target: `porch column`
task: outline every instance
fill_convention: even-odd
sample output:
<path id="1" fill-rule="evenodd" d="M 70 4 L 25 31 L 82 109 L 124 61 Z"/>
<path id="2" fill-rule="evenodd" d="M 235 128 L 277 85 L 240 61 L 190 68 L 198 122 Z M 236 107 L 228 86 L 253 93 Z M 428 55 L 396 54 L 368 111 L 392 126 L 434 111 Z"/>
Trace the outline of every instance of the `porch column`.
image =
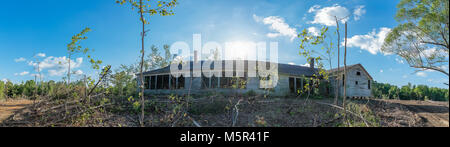
<path id="1" fill-rule="evenodd" d="M 169 82 L 168 86 L 169 84 L 169 89 L 171 89 L 171 78 L 172 80 L 171 76 L 172 77 L 170 73 L 169 76 Z"/>
<path id="2" fill-rule="evenodd" d="M 155 85 L 154 89 L 156 90 L 157 88 L 157 83 L 158 85 L 157 81 L 158 77 L 159 76 L 155 75 Z"/>

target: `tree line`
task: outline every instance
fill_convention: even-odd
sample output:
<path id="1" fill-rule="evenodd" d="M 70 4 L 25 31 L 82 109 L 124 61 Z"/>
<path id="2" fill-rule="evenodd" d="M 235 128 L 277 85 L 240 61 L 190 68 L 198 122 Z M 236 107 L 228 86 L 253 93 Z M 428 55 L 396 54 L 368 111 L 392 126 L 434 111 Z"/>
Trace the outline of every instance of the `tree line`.
<path id="1" fill-rule="evenodd" d="M 85 95 L 88 89 L 93 87 L 93 83 L 90 83 L 91 80 L 81 78 L 81 79 L 69 82 L 64 80 L 60 81 L 42 81 L 28 80 L 24 82 L 16 83 L 9 81 L 0 81 L 0 100 L 9 99 L 35 99 L 38 97 L 48 97 L 54 99 L 63 99 L 72 96 L 80 96 Z M 106 91 L 107 94 L 111 96 L 124 97 L 130 97 L 128 96 L 138 97 L 137 90 L 137 78 L 136 74 L 139 73 L 139 63 L 135 63 L 130 65 L 121 65 L 115 69 L 108 72 L 106 77 L 102 81 L 102 83 L 95 91 Z M 169 45 L 163 45 L 164 55 L 161 55 L 160 49 L 153 44 L 150 48 L 150 52 L 144 59 L 144 71 L 152 70 L 168 66 L 171 62 L 173 58 L 169 49 Z M 67 91 L 73 87 L 71 95 L 67 95 Z"/>
<path id="2" fill-rule="evenodd" d="M 449 99 L 449 90 L 444 88 L 430 87 L 426 85 L 413 85 L 410 83 L 406 85 L 399 87 L 391 84 L 374 82 L 373 84 L 372 93 L 375 97 L 384 99 L 388 99 L 411 100 L 423 100 L 444 101 L 448 101 Z"/>

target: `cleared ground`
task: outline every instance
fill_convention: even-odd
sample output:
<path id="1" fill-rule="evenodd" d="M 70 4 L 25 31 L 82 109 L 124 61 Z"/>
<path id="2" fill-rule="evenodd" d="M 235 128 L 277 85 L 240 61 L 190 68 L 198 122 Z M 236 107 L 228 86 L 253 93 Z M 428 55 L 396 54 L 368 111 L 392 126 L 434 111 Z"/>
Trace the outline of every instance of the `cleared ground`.
<path id="1" fill-rule="evenodd" d="M 303 99 L 295 98 L 266 98 L 264 99 L 246 99 L 242 101 L 238 107 L 239 112 L 235 126 L 245 126 L 254 127 L 258 126 L 289 127 L 326 127 L 345 126 L 342 122 L 342 110 L 328 105 L 332 103 L 333 99 L 311 99 L 307 101 Z M 350 100 L 348 105 L 354 114 L 347 114 L 351 121 L 351 126 L 361 126 L 402 127 L 449 127 L 449 102 L 417 101 L 367 99 L 365 100 Z M 42 110 L 57 106 L 50 103 L 42 103 L 36 109 L 32 104 L 33 102 L 29 100 L 16 100 L 12 101 L 0 101 L 0 126 L 6 127 L 15 126 L 108 126 L 116 127 L 119 126 L 138 126 L 138 114 L 132 112 L 131 104 L 124 102 L 116 103 L 111 106 L 103 108 L 102 111 L 97 111 L 90 113 L 82 113 L 77 117 L 71 118 L 66 121 L 59 121 L 62 115 L 65 117 L 63 108 L 43 112 Z M 229 101 L 223 101 L 223 98 L 211 98 L 201 101 L 190 106 L 189 111 L 191 118 L 195 120 L 202 126 L 210 126 L 215 127 L 230 126 L 232 121 L 230 116 L 235 115 L 230 113 Z M 195 126 L 190 120 L 173 120 L 168 123 L 166 121 L 170 116 L 170 110 L 165 110 L 166 104 L 160 103 L 154 103 L 148 108 L 149 112 L 146 117 L 149 126 Z M 361 115 L 365 120 L 360 119 Z M 78 111 L 72 111 L 71 114 Z"/>
<path id="2" fill-rule="evenodd" d="M 449 102 L 423 101 L 400 100 L 377 100 L 381 102 L 387 103 L 390 107 L 391 112 L 384 114 L 379 114 L 385 118 L 397 118 L 396 115 L 410 117 L 414 118 L 418 126 L 435 127 L 449 127 Z M 405 123 L 407 122 L 402 122 Z"/>
<path id="3" fill-rule="evenodd" d="M 0 101 L 0 123 L 4 120 L 12 116 L 15 116 L 12 114 L 14 114 L 28 106 L 34 102 L 30 100 L 12 100 L 10 101 Z"/>

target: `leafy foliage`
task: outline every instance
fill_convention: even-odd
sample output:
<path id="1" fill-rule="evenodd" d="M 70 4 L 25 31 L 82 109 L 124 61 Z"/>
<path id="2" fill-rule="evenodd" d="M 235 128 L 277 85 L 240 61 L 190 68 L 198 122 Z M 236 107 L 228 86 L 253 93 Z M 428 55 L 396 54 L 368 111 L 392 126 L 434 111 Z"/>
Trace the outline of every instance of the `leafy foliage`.
<path id="1" fill-rule="evenodd" d="M 165 54 L 166 55 L 162 56 L 161 55 L 160 49 L 157 46 L 153 45 L 151 47 L 151 53 L 147 55 L 147 59 L 145 59 L 144 66 L 144 71 L 153 70 L 160 68 L 169 66 L 173 57 L 172 56 L 170 50 L 170 46 L 168 45 L 163 45 L 163 49 Z"/>
<path id="2" fill-rule="evenodd" d="M 129 0 L 118 0 L 115 2 L 122 5 L 127 3 L 130 4 L 132 10 L 138 9 L 138 12 L 141 13 L 149 14 L 151 16 L 159 14 L 159 15 L 163 16 L 174 15 L 174 14 L 173 10 L 170 9 L 174 8 L 178 3 L 178 1 L 177 0 L 165 1 L 160 1 L 154 2 L 154 0 L 152 4 L 152 0 L 143 0 L 146 2 L 141 5 L 139 3 L 143 1 Z M 149 22 L 144 19 L 143 20 L 141 19 L 142 22 L 144 22 L 144 24 L 148 24 Z M 156 4 L 156 8 L 155 6 Z"/>
<path id="3" fill-rule="evenodd" d="M 300 55 L 306 58 L 309 64 L 312 65 L 312 64 L 317 65 L 318 70 L 314 75 L 314 77 L 310 77 L 309 80 L 313 83 L 319 84 L 321 79 L 327 80 L 329 79 L 329 75 L 324 68 L 324 64 L 323 64 L 322 60 L 326 59 L 331 61 L 331 58 L 321 54 L 320 52 L 310 48 L 309 46 L 313 46 L 322 45 L 321 50 L 326 52 L 326 53 L 330 55 L 331 51 L 332 42 L 331 41 L 328 47 L 328 45 L 325 41 L 327 37 L 327 35 L 328 27 L 323 27 L 321 30 L 320 34 L 316 36 L 304 29 L 298 36 L 300 39 L 301 43 L 299 47 L 300 51 L 299 52 Z M 311 86 L 316 86 L 314 85 L 310 85 L 310 83 L 308 83 L 304 85 L 304 90 L 305 88 L 307 92 L 311 90 Z M 298 93 L 304 92 L 302 91 L 298 91 Z M 313 60 L 315 62 L 310 62 Z"/>
<path id="4" fill-rule="evenodd" d="M 96 60 L 93 58 L 92 58 L 91 54 L 93 51 L 93 50 L 88 48 L 84 48 L 81 46 L 81 42 L 82 40 L 86 40 L 88 38 L 84 35 L 87 33 L 91 31 L 91 29 L 87 27 L 87 28 L 84 29 L 79 33 L 75 35 L 71 38 L 71 42 L 67 45 L 68 57 L 68 64 L 69 64 L 67 77 L 68 79 L 68 83 L 70 83 L 71 71 L 71 66 L 70 68 L 71 62 L 71 58 L 77 54 L 81 54 L 86 55 L 93 69 L 96 70 L 100 69 L 100 64 L 102 64 L 102 61 L 100 60 Z"/>
<path id="5" fill-rule="evenodd" d="M 2 81 L 0 81 L 0 100 L 5 99 L 6 95 L 5 97 L 5 83 Z"/>
<path id="6" fill-rule="evenodd" d="M 449 1 L 445 0 L 403 0 L 397 5 L 398 9 L 396 17 L 397 20 L 400 24 L 391 31 L 386 38 L 382 48 L 382 52 L 397 54 L 406 60 L 410 66 L 419 70 L 434 70 L 442 73 L 448 76 L 448 69 L 444 66 L 448 66 L 449 42 Z"/>
<path id="7" fill-rule="evenodd" d="M 412 100 L 423 100 L 444 101 L 448 101 L 449 99 L 449 90 L 447 89 L 438 88 L 434 87 L 429 87 L 425 85 L 413 85 L 409 84 L 401 87 L 400 88 L 396 86 L 388 84 L 374 82 L 373 85 L 372 91 L 374 96 L 379 98 L 388 99 Z"/>

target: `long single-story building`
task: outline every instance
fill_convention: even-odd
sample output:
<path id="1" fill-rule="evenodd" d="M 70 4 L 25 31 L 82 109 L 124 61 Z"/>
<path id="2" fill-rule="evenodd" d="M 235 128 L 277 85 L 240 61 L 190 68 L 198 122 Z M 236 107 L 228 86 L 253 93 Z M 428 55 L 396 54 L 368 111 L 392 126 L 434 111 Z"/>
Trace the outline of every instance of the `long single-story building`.
<path id="1" fill-rule="evenodd" d="M 310 82 L 310 78 L 318 74 L 318 69 L 314 67 L 314 63 L 310 67 L 286 64 L 278 63 L 270 63 L 266 62 L 266 66 L 272 64 L 276 65 L 277 70 L 276 85 L 272 88 L 261 88 L 263 84 L 267 84 L 267 78 L 262 78 L 258 76 L 248 77 L 248 64 L 253 61 L 243 60 L 232 60 L 233 66 L 224 67 L 225 61 L 222 62 L 223 66 L 221 76 L 213 76 L 207 77 L 202 74 L 198 77 L 194 76 L 186 77 L 182 75 L 178 77 L 172 76 L 170 66 L 146 72 L 144 72 L 144 86 L 146 94 L 175 94 L 184 95 L 189 93 L 194 94 L 222 93 L 226 95 L 241 94 L 251 92 L 257 94 L 268 94 L 274 96 L 279 96 L 298 95 L 298 91 L 302 91 L 306 84 Z M 373 79 L 361 64 L 347 66 L 348 77 L 347 84 L 347 97 L 371 97 L 371 86 Z M 322 82 L 327 82 L 329 86 L 319 87 L 318 84 L 310 84 L 312 88 L 318 88 L 321 94 L 330 95 L 335 95 L 335 85 L 338 80 L 343 83 L 341 78 L 337 79 L 338 75 L 342 76 L 342 67 L 340 72 L 336 69 L 327 70 L 331 75 L 329 80 Z M 191 74 L 195 72 L 201 72 L 201 68 L 193 68 L 196 63 L 202 65 L 211 62 L 199 61 L 189 61 Z M 225 77 L 225 71 L 233 71 L 233 77 Z M 339 89 L 340 96 L 342 96 L 343 86 L 341 85 Z M 140 81 L 137 77 L 138 85 L 140 85 Z M 211 64 L 211 70 L 215 65 Z"/>

